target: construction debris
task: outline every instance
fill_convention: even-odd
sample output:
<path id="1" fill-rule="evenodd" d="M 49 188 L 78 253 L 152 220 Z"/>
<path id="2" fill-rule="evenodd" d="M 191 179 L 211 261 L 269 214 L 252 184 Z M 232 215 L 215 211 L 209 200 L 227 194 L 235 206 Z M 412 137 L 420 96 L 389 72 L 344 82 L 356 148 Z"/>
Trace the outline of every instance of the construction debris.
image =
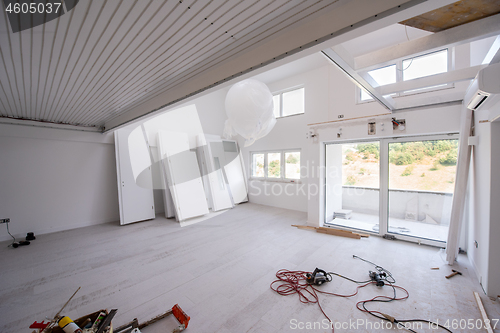
<path id="1" fill-rule="evenodd" d="M 291 226 L 296 227 L 299 229 L 314 230 L 319 233 L 321 233 L 339 236 L 344 237 L 352 238 L 356 239 L 365 238 L 369 237 L 369 234 L 358 233 L 350 231 L 339 229 L 328 227 L 316 227 L 304 225 L 293 225 Z"/>
<path id="2" fill-rule="evenodd" d="M 477 292 L 473 292 L 475 298 L 484 323 L 491 323 L 485 310 L 481 299 L 478 293 Z M 494 333 L 492 327 L 491 329 L 491 325 L 486 325 L 485 329 L 486 329 L 488 333 Z"/>

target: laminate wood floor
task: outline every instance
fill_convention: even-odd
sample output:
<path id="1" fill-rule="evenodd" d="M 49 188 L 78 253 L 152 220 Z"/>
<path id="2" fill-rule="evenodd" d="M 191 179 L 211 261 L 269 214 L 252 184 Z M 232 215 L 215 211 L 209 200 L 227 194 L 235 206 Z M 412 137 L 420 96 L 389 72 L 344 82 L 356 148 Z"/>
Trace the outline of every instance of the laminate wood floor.
<path id="1" fill-rule="evenodd" d="M 444 278 L 452 269 L 443 261 L 444 253 L 436 248 L 375 237 L 360 240 L 345 238 L 292 228 L 291 224 L 306 224 L 306 213 L 247 203 L 206 221 L 182 228 L 175 221 L 162 218 L 124 226 L 111 223 L 37 236 L 31 245 L 15 249 L 7 248 L 8 242 L 0 242 L 0 332 L 31 332 L 28 325 L 54 315 L 78 287 L 82 288 L 62 313 L 74 319 L 103 308 L 118 308 L 118 313 L 113 322 L 115 327 L 137 318 L 142 322 L 165 311 L 177 303 L 192 317 L 187 332 L 217 332 L 221 333 L 258 332 L 331 332 L 331 329 L 299 329 L 315 322 L 321 325 L 324 318 L 317 304 L 302 304 L 297 295 L 279 296 L 269 286 L 279 269 L 312 271 L 317 267 L 364 281 L 374 266 L 353 258 L 354 254 L 374 262 L 391 271 L 399 285 L 407 289 L 411 296 L 405 301 L 374 304 L 369 306 L 400 319 L 418 318 L 436 320 L 441 323 L 472 319 L 475 325 L 480 316 L 472 292 L 479 291 L 490 318 L 500 318 L 500 304 L 485 296 L 476 280 L 465 256 L 461 256 L 455 268 L 464 273 L 449 280 Z M 380 321 L 356 309 L 356 302 L 382 294 L 391 295 L 391 290 L 370 285 L 360 290 L 359 294 L 350 298 L 319 296 L 323 309 L 338 327 L 334 332 L 393 332 L 398 330 L 376 328 Z M 356 284 L 336 277 L 332 282 L 322 285 L 322 290 L 340 293 L 353 293 Z M 146 333 L 169 332 L 177 325 L 172 317 L 142 330 Z M 478 329 L 459 328 L 452 332 L 486 332 Z M 423 327 L 416 332 L 444 332 Z M 441 269 L 431 270 L 435 265 Z"/>

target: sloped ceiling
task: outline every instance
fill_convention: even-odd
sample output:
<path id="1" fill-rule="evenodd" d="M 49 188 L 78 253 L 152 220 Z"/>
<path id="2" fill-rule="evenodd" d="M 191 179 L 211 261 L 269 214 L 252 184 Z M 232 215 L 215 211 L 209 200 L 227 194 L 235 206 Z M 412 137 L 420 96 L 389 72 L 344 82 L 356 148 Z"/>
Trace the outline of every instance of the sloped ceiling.
<path id="1" fill-rule="evenodd" d="M 0 16 L 0 118 L 10 118 L 109 130 L 223 81 L 283 55 L 294 48 L 304 47 L 340 30 L 367 19 L 378 20 L 377 15 L 386 11 L 407 8 L 426 1 L 422 0 L 230 0 L 112 0 L 80 0 L 72 10 L 54 20 L 24 31 L 13 33 L 6 13 Z"/>

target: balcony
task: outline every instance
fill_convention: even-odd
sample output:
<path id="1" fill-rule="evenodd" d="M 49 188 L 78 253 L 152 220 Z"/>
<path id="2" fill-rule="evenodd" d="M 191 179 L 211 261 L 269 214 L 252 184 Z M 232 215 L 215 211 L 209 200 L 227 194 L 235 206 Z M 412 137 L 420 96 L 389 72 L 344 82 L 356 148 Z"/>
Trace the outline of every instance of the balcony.
<path id="1" fill-rule="evenodd" d="M 388 227 L 389 233 L 411 236 L 446 242 L 450 220 L 453 194 L 445 192 L 424 191 L 389 189 L 389 216 Z M 351 219 L 333 218 L 333 211 L 327 213 L 327 223 L 346 227 L 359 229 L 379 233 L 379 190 L 367 187 L 347 186 L 342 186 L 342 210 L 352 210 Z"/>

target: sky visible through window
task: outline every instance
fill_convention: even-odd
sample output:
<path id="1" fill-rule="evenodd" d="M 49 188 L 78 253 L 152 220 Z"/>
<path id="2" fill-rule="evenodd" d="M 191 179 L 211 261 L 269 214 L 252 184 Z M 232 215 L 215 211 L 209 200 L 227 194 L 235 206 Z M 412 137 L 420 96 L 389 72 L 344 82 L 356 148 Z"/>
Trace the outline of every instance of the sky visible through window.
<path id="1" fill-rule="evenodd" d="M 403 60 L 401 64 L 402 77 L 403 81 L 411 80 L 432 75 L 443 73 L 448 71 L 448 49 L 439 51 L 409 59 Z M 396 83 L 397 81 L 397 69 L 396 64 L 369 71 L 368 74 L 376 81 L 379 86 Z M 371 100 L 372 98 L 365 90 L 361 89 L 361 101 Z M 438 88 L 444 85 L 440 85 L 436 86 L 428 87 L 403 92 L 405 93 L 414 92 L 432 88 Z"/>
<path id="2" fill-rule="evenodd" d="M 448 59 L 447 50 L 443 50 L 438 52 L 437 52 L 418 57 L 412 59 L 404 60 L 402 64 L 404 70 L 403 73 L 403 80 L 405 81 L 437 74 L 446 72 L 448 68 Z"/>

